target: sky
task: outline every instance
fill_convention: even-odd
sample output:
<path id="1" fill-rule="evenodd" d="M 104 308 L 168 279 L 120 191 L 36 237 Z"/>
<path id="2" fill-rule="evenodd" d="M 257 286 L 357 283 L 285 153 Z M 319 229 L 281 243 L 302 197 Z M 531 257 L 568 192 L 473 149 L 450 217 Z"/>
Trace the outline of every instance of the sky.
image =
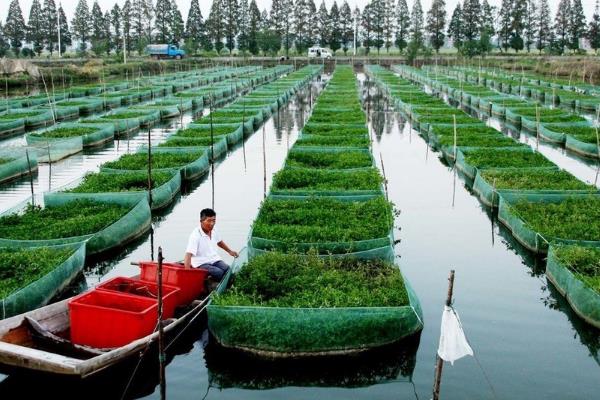
<path id="1" fill-rule="evenodd" d="M 61 3 L 69 21 L 69 25 L 76 7 L 78 0 L 55 0 L 56 4 Z M 582 2 L 587 19 L 590 20 L 594 10 L 595 0 L 582 0 Z M 104 12 L 116 3 L 122 5 L 126 0 L 97 0 L 101 8 Z M 190 0 L 176 0 L 185 21 L 186 20 L 189 8 Z M 32 0 L 19 0 L 25 20 L 27 21 Z M 8 5 L 11 0 L 0 0 L 2 7 L 0 7 L 0 19 L 5 22 L 8 11 Z M 204 17 L 208 15 L 212 0 L 199 0 L 201 10 Z M 370 0 L 347 0 L 353 9 L 356 4 L 362 9 Z M 271 0 L 256 0 L 260 9 L 266 8 L 270 8 Z M 448 15 L 455 6 L 458 0 L 446 0 Z M 548 0 L 552 11 L 554 15 L 559 0 Z M 421 0 L 424 11 L 429 10 L 432 0 Z M 490 4 L 495 5 L 499 7 L 501 0 L 488 0 Z M 334 0 L 324 0 L 329 9 Z M 87 0 L 90 9 L 95 0 Z M 410 9 L 414 0 L 406 0 Z M 315 0 L 318 6 L 322 0 Z M 344 0 L 337 0 L 339 5 Z"/>

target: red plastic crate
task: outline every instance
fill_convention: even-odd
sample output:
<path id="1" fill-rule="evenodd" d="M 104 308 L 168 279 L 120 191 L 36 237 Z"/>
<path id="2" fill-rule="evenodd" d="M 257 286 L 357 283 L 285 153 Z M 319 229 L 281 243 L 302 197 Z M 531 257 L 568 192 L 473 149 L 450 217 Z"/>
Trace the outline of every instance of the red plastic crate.
<path id="1" fill-rule="evenodd" d="M 157 323 L 157 302 L 153 299 L 113 292 L 93 290 L 73 298 L 69 303 L 71 341 L 74 343 L 99 348 L 110 348 L 122 346 L 152 333 Z"/>
<path id="2" fill-rule="evenodd" d="M 185 305 L 190 303 L 204 293 L 205 287 L 205 280 L 208 275 L 208 271 L 200 268 L 195 268 L 185 269 L 182 264 L 170 263 L 162 263 L 163 272 L 162 275 L 164 284 L 177 287 L 181 290 L 179 297 L 179 305 Z M 155 283 L 157 280 L 157 268 L 158 264 L 155 262 L 140 262 L 140 280 Z"/>
<path id="3" fill-rule="evenodd" d="M 123 293 L 131 295 L 146 297 L 157 301 L 158 293 L 158 285 L 154 283 L 123 277 L 116 277 L 99 285 L 95 288 L 98 290 Z M 179 298 L 180 289 L 176 287 L 163 284 L 163 319 L 173 318 Z"/>

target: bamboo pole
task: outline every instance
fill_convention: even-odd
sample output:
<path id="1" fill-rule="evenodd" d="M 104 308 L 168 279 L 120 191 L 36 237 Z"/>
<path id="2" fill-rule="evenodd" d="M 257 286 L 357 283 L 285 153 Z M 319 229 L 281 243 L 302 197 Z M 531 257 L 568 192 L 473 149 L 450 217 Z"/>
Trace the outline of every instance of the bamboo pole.
<path id="1" fill-rule="evenodd" d="M 439 400 L 440 396 L 440 392 L 441 380 L 443 368 L 443 360 L 436 353 L 436 360 L 435 377 L 433 389 L 433 400 Z M 454 282 L 455 270 L 451 270 L 448 280 L 449 281 L 448 286 L 447 296 L 445 306 L 450 307 L 452 303 L 453 289 Z"/>
<path id="2" fill-rule="evenodd" d="M 32 202 L 32 206 L 35 206 L 34 189 L 33 181 L 33 177 L 30 160 L 29 153 L 28 149 L 26 149 L 26 158 L 28 166 L 29 177 L 31 193 Z"/>
<path id="3" fill-rule="evenodd" d="M 215 198 L 215 189 L 214 166 L 214 146 L 213 115 L 212 117 L 213 109 L 213 97 L 212 92 L 210 96 L 209 109 L 210 130 L 211 144 L 210 157 L 211 173 L 211 177 L 212 193 L 211 195 L 212 201 L 211 203 L 214 210 Z"/>
<path id="4" fill-rule="evenodd" d="M 263 198 L 266 198 L 267 188 L 267 179 L 266 158 L 266 138 L 265 127 L 263 123 L 262 132 L 262 142 L 263 164 Z"/>
<path id="5" fill-rule="evenodd" d="M 162 280 L 162 269 L 163 259 L 162 248 L 158 247 L 158 254 L 157 280 L 158 294 L 158 334 L 159 362 L 160 397 L 162 400 L 166 399 L 166 370 L 165 366 L 166 362 L 164 339 L 164 329 L 162 321 L 163 317 Z"/>
<path id="6" fill-rule="evenodd" d="M 381 151 L 380 154 L 380 160 L 382 168 L 382 172 L 384 180 L 383 179 L 385 191 L 386 196 L 386 200 L 389 200 L 388 190 L 388 186 L 387 183 L 388 183 L 386 175 L 384 163 Z"/>
<path id="7" fill-rule="evenodd" d="M 149 126 L 148 131 L 148 138 L 147 136 L 148 144 L 148 197 L 150 208 L 152 205 L 152 168 L 151 164 L 152 160 L 151 139 L 151 129 Z"/>

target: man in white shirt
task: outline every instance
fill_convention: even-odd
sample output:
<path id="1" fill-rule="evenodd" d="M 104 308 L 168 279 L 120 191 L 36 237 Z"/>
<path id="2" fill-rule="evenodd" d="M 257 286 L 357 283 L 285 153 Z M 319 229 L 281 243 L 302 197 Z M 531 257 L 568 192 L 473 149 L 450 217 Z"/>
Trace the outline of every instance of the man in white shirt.
<path id="1" fill-rule="evenodd" d="M 201 210 L 200 217 L 200 226 L 192 231 L 188 243 L 184 259 L 184 264 L 185 268 L 197 268 L 201 267 L 207 269 L 212 278 L 220 281 L 227 272 L 230 267 L 221 258 L 218 254 L 217 250 L 217 246 L 221 248 L 234 257 L 238 257 L 238 253 L 229 248 L 214 229 L 216 221 L 216 214 L 214 210 L 208 208 Z"/>

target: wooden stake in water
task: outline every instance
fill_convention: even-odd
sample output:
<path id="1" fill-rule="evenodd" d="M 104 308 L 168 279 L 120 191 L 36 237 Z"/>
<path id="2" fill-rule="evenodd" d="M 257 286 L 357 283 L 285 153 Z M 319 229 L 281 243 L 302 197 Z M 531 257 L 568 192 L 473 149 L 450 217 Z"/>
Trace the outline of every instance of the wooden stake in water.
<path id="1" fill-rule="evenodd" d="M 211 143 L 210 156 L 211 174 L 212 196 L 212 207 L 214 210 L 215 198 L 215 188 L 214 165 L 214 143 L 213 120 L 213 115 L 212 117 L 213 109 L 213 98 L 212 93 L 210 97 L 209 108 L 210 131 Z"/>
<path id="2" fill-rule="evenodd" d="M 5 79 L 5 94 L 6 108 L 8 114 L 9 108 L 8 91 L 8 82 L 6 76 Z"/>
<path id="3" fill-rule="evenodd" d="M 383 179 L 386 197 L 386 200 L 389 200 L 388 191 L 387 180 L 384 163 L 381 152 L 380 154 L 380 160 L 382 169 Z"/>
<path id="4" fill-rule="evenodd" d="M 158 320 L 158 331 L 159 369 L 160 391 L 160 397 L 162 400 L 166 399 L 166 369 L 165 367 L 166 361 L 164 339 L 164 329 L 162 321 L 163 317 L 163 300 L 162 295 L 163 291 L 162 284 L 162 270 L 163 258 L 162 249 L 159 245 L 158 252 L 157 281 Z"/>
<path id="5" fill-rule="evenodd" d="M 539 150 L 540 132 L 540 113 L 539 108 L 536 104 L 536 151 Z"/>
<path id="6" fill-rule="evenodd" d="M 456 167 L 457 147 L 457 131 L 456 114 L 453 114 L 453 157 L 455 165 Z"/>
<path id="7" fill-rule="evenodd" d="M 148 195 L 149 205 L 152 206 L 152 165 L 151 167 L 152 160 L 151 139 L 151 129 L 149 126 L 148 131 L 148 138 L 147 136 L 148 142 Z"/>
<path id="8" fill-rule="evenodd" d="M 244 101 L 243 105 L 242 122 L 242 142 L 243 154 L 244 170 L 246 173 L 247 169 L 247 165 L 245 147 L 245 137 L 244 133 L 245 117 L 246 108 L 246 104 Z"/>
<path id="9" fill-rule="evenodd" d="M 33 176 L 32 172 L 30 159 L 28 150 L 27 148 L 25 152 L 26 154 L 26 161 L 27 159 L 29 177 L 30 185 L 31 192 L 32 206 L 35 206 L 34 189 L 33 180 Z"/>
<path id="10" fill-rule="evenodd" d="M 597 155 L 599 160 L 598 163 L 597 173 L 596 174 L 594 184 L 596 187 L 598 179 L 598 175 L 600 174 L 600 139 L 599 126 L 598 126 L 600 122 L 600 106 L 597 107 L 596 120 L 596 124 L 595 128 L 597 143 Z"/>
<path id="11" fill-rule="evenodd" d="M 56 121 L 56 117 L 54 112 L 54 108 L 52 107 L 52 103 L 49 94 L 45 79 L 42 71 L 40 70 L 41 77 L 44 85 L 45 91 L 51 111 L 53 119 L 53 122 L 55 125 Z"/>
<path id="12" fill-rule="evenodd" d="M 436 353 L 436 361 L 435 376 L 433 390 L 433 400 L 439 400 L 440 396 L 440 392 L 441 380 L 443 368 L 443 360 Z M 451 270 L 448 280 L 449 281 L 446 302 L 446 306 L 450 307 L 452 303 L 453 289 L 455 270 Z"/>
<path id="13" fill-rule="evenodd" d="M 266 198 L 267 190 L 267 179 L 266 158 L 266 138 L 265 127 L 263 123 L 262 132 L 262 141 L 263 163 L 263 198 Z"/>

